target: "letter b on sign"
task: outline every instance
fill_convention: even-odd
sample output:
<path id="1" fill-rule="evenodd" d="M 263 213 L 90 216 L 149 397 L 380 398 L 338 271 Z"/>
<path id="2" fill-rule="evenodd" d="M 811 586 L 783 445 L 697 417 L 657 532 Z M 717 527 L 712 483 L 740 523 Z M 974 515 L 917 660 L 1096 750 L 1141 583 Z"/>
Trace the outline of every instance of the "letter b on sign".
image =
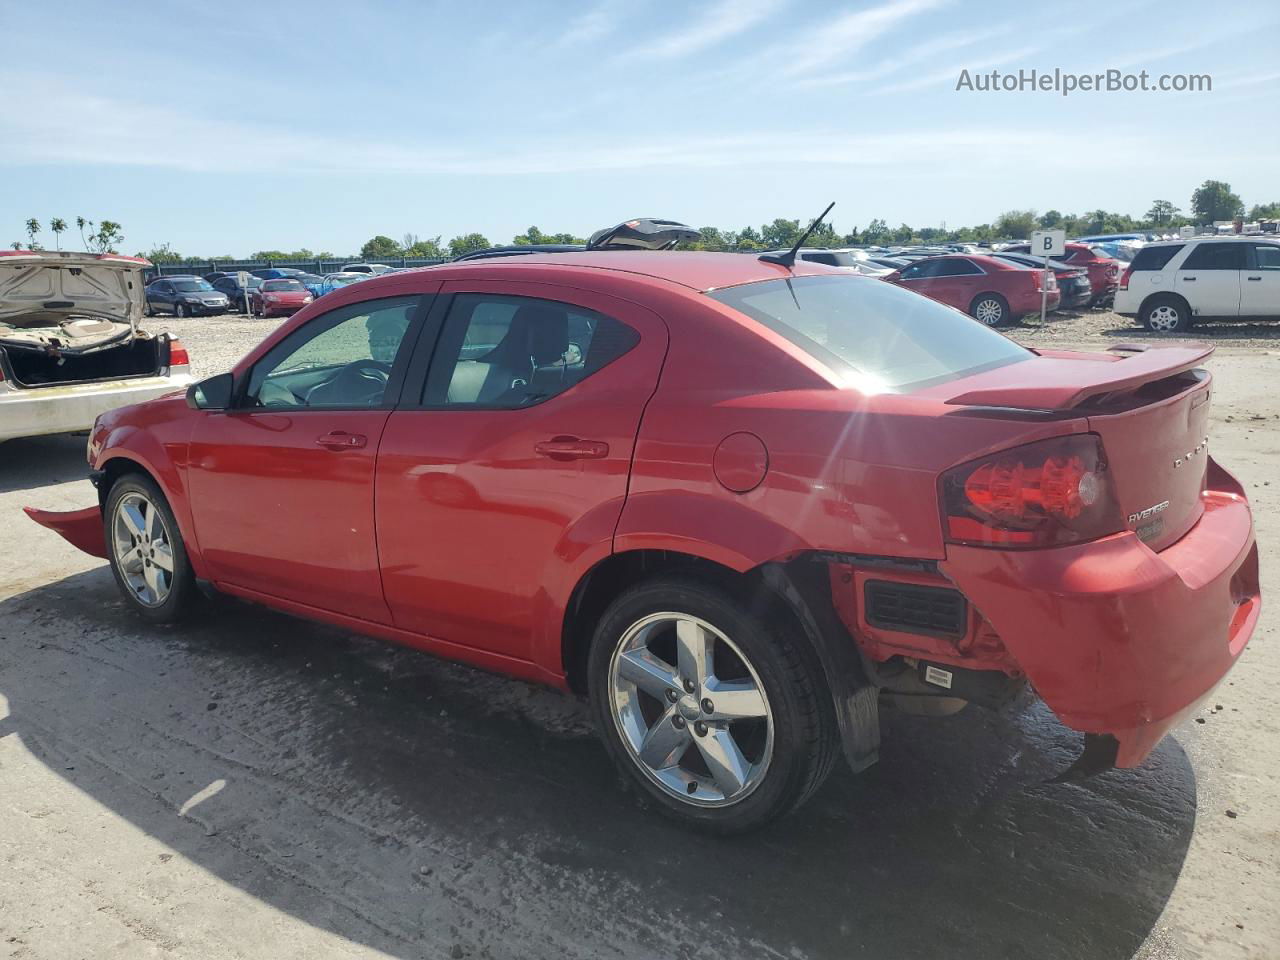
<path id="1" fill-rule="evenodd" d="M 1065 230 L 1039 230 L 1032 233 L 1031 242 L 1031 254 L 1035 256 L 1060 257 L 1065 253 Z"/>

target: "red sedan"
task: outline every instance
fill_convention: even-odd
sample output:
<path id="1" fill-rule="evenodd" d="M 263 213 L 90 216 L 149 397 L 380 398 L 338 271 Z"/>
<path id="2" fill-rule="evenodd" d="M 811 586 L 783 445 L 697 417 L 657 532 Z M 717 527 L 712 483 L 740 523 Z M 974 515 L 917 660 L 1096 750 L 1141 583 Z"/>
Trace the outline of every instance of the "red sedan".
<path id="1" fill-rule="evenodd" d="M 982 255 L 958 255 L 925 258 L 882 278 L 964 311 L 989 326 L 997 326 L 1041 310 L 1043 273 L 1010 261 Z M 1054 274 L 1049 272 L 1045 309 L 1052 311 L 1058 307 L 1061 297 Z"/>
<path id="2" fill-rule="evenodd" d="M 1254 629 L 1261 605 L 1251 510 L 1240 485 L 1207 454 L 1210 387 L 1205 348 L 1183 346 L 1101 355 L 1025 349 L 951 309 L 893 285 L 811 264 L 711 253 L 579 252 L 454 263 L 355 283 L 300 311 L 234 367 L 179 394 L 100 415 L 87 448 L 98 504 L 73 513 L 28 512 L 86 551 L 107 558 L 123 598 L 144 619 L 167 623 L 190 613 L 211 589 L 521 678 L 587 693 L 608 752 L 660 810 L 719 833 L 749 829 L 795 808 L 818 788 L 840 754 L 858 771 L 878 758 L 881 700 L 934 713 L 1007 703 L 1029 684 L 1065 724 L 1086 734 L 1077 772 L 1137 764 L 1231 669 Z"/>
<path id="3" fill-rule="evenodd" d="M 293 314 L 313 301 L 314 297 L 300 281 L 292 279 L 268 279 L 249 291 L 250 310 L 255 315 L 263 317 Z"/>
<path id="4" fill-rule="evenodd" d="M 1099 305 L 1113 300 L 1118 287 L 1120 273 L 1119 264 L 1114 258 L 1096 252 L 1095 248 L 1085 243 L 1070 242 L 1065 245 L 1065 254 L 1058 260 L 1086 270 L 1089 277 L 1093 295 L 1091 305 Z M 1005 248 L 1002 252 L 1022 254 L 1030 254 L 1030 244 L 1021 244 Z"/>

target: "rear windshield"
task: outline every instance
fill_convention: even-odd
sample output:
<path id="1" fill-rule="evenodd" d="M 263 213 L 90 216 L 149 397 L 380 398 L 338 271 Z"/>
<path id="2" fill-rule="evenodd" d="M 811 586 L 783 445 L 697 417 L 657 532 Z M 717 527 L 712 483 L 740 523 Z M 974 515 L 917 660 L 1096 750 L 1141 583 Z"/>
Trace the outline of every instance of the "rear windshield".
<path id="1" fill-rule="evenodd" d="M 301 291 L 305 289 L 299 281 L 291 279 L 275 279 L 273 280 L 267 280 L 262 286 L 263 291 Z"/>
<path id="2" fill-rule="evenodd" d="M 955 309 L 883 281 L 852 276 L 809 276 L 745 284 L 712 292 L 708 295 L 752 318 L 782 336 L 836 372 L 851 386 L 865 393 L 904 392 L 952 380 L 1030 358 L 1032 353 Z"/>
<path id="3" fill-rule="evenodd" d="M 1157 271 L 1163 269 L 1177 252 L 1183 249 L 1186 244 L 1173 244 L 1166 246 L 1145 246 L 1140 249 L 1132 260 L 1131 266 L 1134 271 Z"/>

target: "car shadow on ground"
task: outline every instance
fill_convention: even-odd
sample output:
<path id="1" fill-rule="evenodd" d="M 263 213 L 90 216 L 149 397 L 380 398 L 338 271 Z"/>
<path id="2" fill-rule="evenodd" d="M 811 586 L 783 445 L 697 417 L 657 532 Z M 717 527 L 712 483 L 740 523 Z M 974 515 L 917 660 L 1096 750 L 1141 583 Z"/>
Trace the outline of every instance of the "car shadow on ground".
<path id="1" fill-rule="evenodd" d="M 1197 323 L 1184 334 L 1176 335 L 1183 339 L 1216 341 L 1243 340 L 1280 340 L 1280 323 L 1252 321 L 1207 321 Z M 1151 331 L 1136 324 L 1132 326 L 1116 327 L 1102 331 L 1104 335 L 1139 339 L 1166 340 L 1175 339 L 1174 335 Z"/>
<path id="2" fill-rule="evenodd" d="M 87 478 L 89 468 L 86 462 L 86 450 L 87 434 L 62 434 L 0 441 L 0 494 Z"/>
<path id="3" fill-rule="evenodd" d="M 144 624 L 123 607 L 103 566 L 0 602 L 0 692 L 9 702 L 0 737 L 16 734 L 41 763 L 102 805 L 224 881 L 310 924 L 397 956 L 728 957 L 1129 958 L 1150 933 L 1179 875 L 1196 819 L 1196 780 L 1183 750 L 1169 737 L 1140 771 L 1115 771 L 1078 785 L 1046 782 L 1074 757 L 1077 740 L 1041 709 L 1011 717 L 971 709 L 944 720 L 885 713 L 882 760 L 858 778 L 841 767 L 802 812 L 753 836 L 717 840 L 668 823 L 621 785 L 575 699 L 238 603 L 222 601 L 188 627 L 162 628 Z"/>

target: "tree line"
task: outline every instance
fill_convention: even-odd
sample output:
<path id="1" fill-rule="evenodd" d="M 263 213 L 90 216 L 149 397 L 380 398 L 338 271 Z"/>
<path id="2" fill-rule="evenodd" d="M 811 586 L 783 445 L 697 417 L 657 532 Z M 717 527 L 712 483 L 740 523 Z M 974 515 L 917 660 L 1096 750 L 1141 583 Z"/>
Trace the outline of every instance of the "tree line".
<path id="1" fill-rule="evenodd" d="M 1169 233 L 1186 224 L 1207 225 L 1215 221 L 1242 219 L 1255 220 L 1280 218 L 1280 201 L 1254 205 L 1249 210 L 1227 182 L 1206 179 L 1192 194 L 1186 214 L 1170 200 L 1156 199 L 1141 218 L 1100 209 L 1079 214 L 1065 214 L 1057 210 L 1010 210 L 999 215 L 994 222 L 948 230 L 945 223 L 937 227 L 890 226 L 885 219 L 873 219 L 866 227 L 842 232 L 829 222 L 821 224 L 810 237 L 809 244 L 818 247 L 923 243 L 981 243 L 1027 239 L 1034 229 L 1064 229 L 1069 236 L 1109 233 L 1146 232 Z M 471 232 L 443 241 L 440 235 L 426 238 L 407 232 L 400 241 L 379 234 L 362 245 L 358 256 L 369 261 L 405 258 L 446 259 L 495 245 L 481 233 Z M 704 225 L 699 240 L 682 244 L 682 249 L 717 251 L 750 251 L 792 246 L 806 225 L 799 219 L 778 218 L 757 228 L 751 225 L 735 230 Z M 110 220 L 93 221 L 76 217 L 84 249 L 94 252 L 115 252 L 124 239 L 121 224 Z M 271 261 L 315 261 L 336 259 L 333 253 L 305 248 L 289 251 L 271 249 L 255 251 L 247 259 Z M 137 253 L 155 263 L 211 262 L 236 260 L 231 254 L 209 257 L 184 256 L 165 243 Z M 583 244 L 585 239 L 569 232 L 546 233 L 534 225 L 511 239 L 510 244 Z M 43 249 L 39 241 L 43 223 L 34 218 L 26 221 L 27 249 Z M 60 217 L 48 221 L 58 250 L 68 225 Z M 17 240 L 11 247 L 22 250 L 24 244 Z"/>

